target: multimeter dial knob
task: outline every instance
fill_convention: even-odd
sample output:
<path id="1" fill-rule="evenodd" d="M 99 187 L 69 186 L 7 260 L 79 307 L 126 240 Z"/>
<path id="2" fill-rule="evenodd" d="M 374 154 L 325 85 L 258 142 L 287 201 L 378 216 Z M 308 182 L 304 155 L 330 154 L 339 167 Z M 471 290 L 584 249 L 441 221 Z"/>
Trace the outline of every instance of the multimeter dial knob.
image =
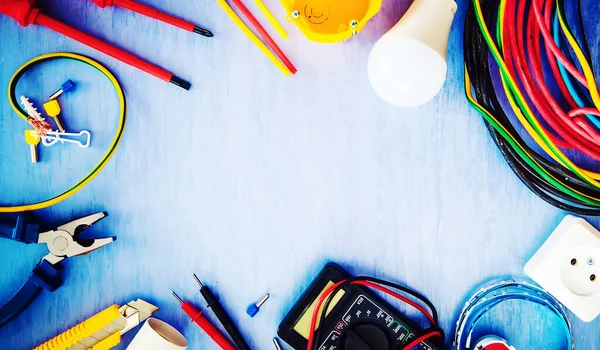
<path id="1" fill-rule="evenodd" d="M 394 350 L 393 342 L 386 327 L 377 324 L 367 323 L 354 325 L 348 328 L 343 332 L 341 342 L 341 350 Z"/>

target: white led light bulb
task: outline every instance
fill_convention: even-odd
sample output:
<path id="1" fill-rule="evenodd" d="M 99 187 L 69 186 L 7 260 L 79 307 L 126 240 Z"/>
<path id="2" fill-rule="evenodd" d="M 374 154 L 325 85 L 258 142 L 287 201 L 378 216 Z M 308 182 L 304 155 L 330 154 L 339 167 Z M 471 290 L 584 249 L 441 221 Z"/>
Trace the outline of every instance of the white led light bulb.
<path id="1" fill-rule="evenodd" d="M 396 106 L 405 107 L 414 107 L 422 105 L 432 99 L 441 89 L 446 78 L 447 68 L 446 55 L 449 32 L 457 7 L 455 0 L 415 0 L 407 12 L 397 24 L 379 39 L 371 51 L 368 62 L 368 77 L 375 92 L 384 100 Z"/>

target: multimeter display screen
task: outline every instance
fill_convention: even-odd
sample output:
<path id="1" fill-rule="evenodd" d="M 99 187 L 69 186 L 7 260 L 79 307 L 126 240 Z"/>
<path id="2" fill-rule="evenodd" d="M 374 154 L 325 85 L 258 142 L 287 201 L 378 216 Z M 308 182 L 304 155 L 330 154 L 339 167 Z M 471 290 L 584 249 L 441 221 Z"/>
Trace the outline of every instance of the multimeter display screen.
<path id="1" fill-rule="evenodd" d="M 319 299 L 327 289 L 331 288 L 335 282 L 329 281 L 318 296 L 314 300 L 311 305 L 303 314 L 299 321 L 294 325 L 293 329 L 300 335 L 307 340 L 310 332 L 310 326 L 312 318 L 316 308 L 316 305 Z M 332 300 L 328 308 L 326 316 L 330 315 L 329 314 L 337 304 L 345 293 L 342 289 L 335 296 Z M 317 319 L 316 330 L 319 326 L 320 317 L 322 313 L 322 309 L 321 308 Z M 323 303 L 321 307 L 323 307 Z"/>

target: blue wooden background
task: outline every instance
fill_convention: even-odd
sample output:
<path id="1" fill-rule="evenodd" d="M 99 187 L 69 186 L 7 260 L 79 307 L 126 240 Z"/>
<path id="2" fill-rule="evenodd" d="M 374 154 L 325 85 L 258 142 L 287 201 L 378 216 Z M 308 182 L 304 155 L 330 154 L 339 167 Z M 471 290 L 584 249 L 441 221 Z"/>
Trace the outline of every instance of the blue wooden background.
<path id="1" fill-rule="evenodd" d="M 79 180 L 103 154 L 117 125 L 116 96 L 103 76 L 81 64 L 68 62 L 46 63 L 25 76 L 17 91 L 39 102 L 69 77 L 78 83 L 77 90 L 62 99 L 65 124 L 73 130 L 88 129 L 94 134 L 90 150 L 65 145 L 40 150 L 41 163 L 32 166 L 22 134 L 27 125 L 13 113 L 5 97 L 10 76 L 22 63 L 40 54 L 67 50 L 95 57 L 119 77 L 126 93 L 130 113 L 123 141 L 112 161 L 96 180 L 69 200 L 36 214 L 45 221 L 56 224 L 104 209 L 112 215 L 91 230 L 96 235 L 117 235 L 119 240 L 104 249 L 64 262 L 66 282 L 56 293 L 44 293 L 24 314 L 0 331 L 0 349 L 26 349 L 40 344 L 109 305 L 141 297 L 157 304 L 162 309 L 156 316 L 181 330 L 193 349 L 215 349 L 213 342 L 186 319 L 168 290 L 173 289 L 183 297 L 202 305 L 191 271 L 218 292 L 254 349 L 271 349 L 278 323 L 326 261 L 337 261 L 354 273 L 397 280 L 421 291 L 439 307 L 443 327 L 451 335 L 457 315 L 468 295 L 481 283 L 499 276 L 523 277 L 523 266 L 565 214 L 537 198 L 514 176 L 489 138 L 480 117 L 469 108 L 463 96 L 462 29 L 467 0 L 461 0 L 449 41 L 449 76 L 443 92 L 432 102 L 416 110 L 397 109 L 382 102 L 368 86 L 365 63 L 372 44 L 400 18 L 410 3 L 406 0 L 385 1 L 381 11 L 359 36 L 341 44 L 327 45 L 308 42 L 292 24 L 283 23 L 291 38 L 277 41 L 300 70 L 296 77 L 285 78 L 240 32 L 214 1 L 150 1 L 146 2 L 209 28 L 217 35 L 210 40 L 119 9 L 99 9 L 89 1 L 45 0 L 42 5 L 47 13 L 154 62 L 193 82 L 190 93 L 169 85 L 41 27 L 22 28 L 8 18 L 0 16 L 0 204 L 19 204 L 47 198 Z M 563 349 L 565 345 L 553 316 L 532 306 L 512 303 L 490 315 L 479 333 L 493 332 L 505 336 L 520 348 Z M 0 242 L 0 301 L 8 298 L 45 253 L 43 246 L 27 246 L 4 240 Z M 578 349 L 600 349 L 599 320 L 587 325 L 571 316 Z M 586 0 L 586 22 L 594 57 L 598 57 L 600 4 Z M 245 307 L 268 291 L 273 295 L 254 320 L 245 315 Z M 283 9 L 276 0 L 265 3 L 283 20 Z M 253 2 L 246 3 L 266 25 Z M 118 349 L 132 339 L 132 330 Z"/>

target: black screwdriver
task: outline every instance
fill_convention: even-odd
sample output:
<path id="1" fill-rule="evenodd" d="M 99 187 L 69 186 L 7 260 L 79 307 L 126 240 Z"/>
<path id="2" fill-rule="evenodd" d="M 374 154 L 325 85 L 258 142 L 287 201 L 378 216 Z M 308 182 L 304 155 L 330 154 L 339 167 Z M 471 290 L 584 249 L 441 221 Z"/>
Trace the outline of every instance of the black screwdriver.
<path id="1" fill-rule="evenodd" d="M 207 286 L 203 285 L 194 272 L 193 276 L 200 288 L 200 292 L 207 303 L 207 306 L 212 309 L 215 315 L 232 339 L 239 350 L 250 350 L 250 348 L 237 328 L 221 304 L 219 300 Z"/>

